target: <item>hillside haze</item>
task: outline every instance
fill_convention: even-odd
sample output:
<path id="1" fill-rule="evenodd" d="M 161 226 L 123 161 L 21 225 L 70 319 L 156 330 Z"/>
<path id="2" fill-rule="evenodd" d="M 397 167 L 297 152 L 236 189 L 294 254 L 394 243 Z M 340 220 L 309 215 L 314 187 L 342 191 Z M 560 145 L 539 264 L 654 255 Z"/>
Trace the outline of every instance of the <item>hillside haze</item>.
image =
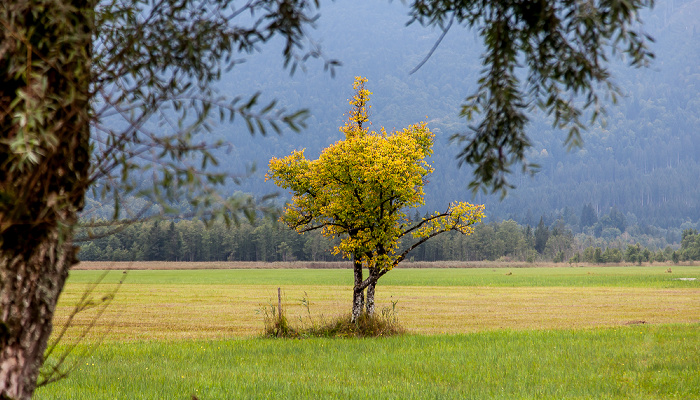
<path id="1" fill-rule="evenodd" d="M 466 188 L 472 177 L 469 166 L 459 167 L 455 158 L 459 149 L 448 142 L 451 134 L 468 131 L 467 121 L 457 117 L 462 100 L 475 91 L 481 64 L 481 46 L 475 33 L 462 27 L 453 27 L 432 57 L 414 74 L 408 74 L 423 59 L 441 33 L 413 24 L 406 27 L 408 8 L 399 2 L 362 1 L 332 2 L 322 5 L 316 31 L 310 32 L 317 40 L 325 57 L 342 61 L 333 78 L 320 61 L 311 59 L 291 77 L 283 68 L 279 48 L 266 47 L 262 53 L 246 56 L 246 62 L 235 67 L 218 86 L 222 94 L 233 96 L 262 92 L 263 102 L 275 99 L 287 109 L 309 108 L 308 128 L 299 133 L 286 132 L 282 135 L 250 136 L 243 125 L 219 125 L 214 134 L 231 142 L 233 146 L 221 155 L 221 169 L 243 173 L 251 164 L 258 167 L 241 185 L 231 185 L 225 190 L 250 192 L 260 195 L 280 191 L 263 178 L 269 158 L 286 156 L 294 149 L 306 148 L 307 157 L 315 158 L 325 147 L 342 137 L 338 129 L 344 122 L 354 75 L 369 78 L 367 86 L 373 93 L 370 117 L 374 128 L 398 129 L 425 120 L 436 135 L 435 153 L 431 161 L 435 169 L 426 188 L 426 206 L 422 212 L 443 209 L 454 199 L 485 203 L 488 220 L 514 219 L 520 223 L 535 225 L 542 214 L 553 219 L 564 213 L 579 218 L 584 205 L 591 204 L 600 217 L 613 207 L 626 216 L 628 225 L 635 224 L 677 228 L 683 223 L 697 225 L 700 219 L 700 45 L 700 0 L 665 2 L 644 15 L 645 29 L 657 41 L 651 46 L 657 57 L 648 69 L 633 69 L 624 61 L 612 55 L 614 79 L 624 94 L 615 105 L 609 104 L 607 118 L 583 133 L 584 147 L 568 153 L 563 144 L 566 133 L 552 128 L 551 122 L 541 114 L 534 113 L 527 129 L 533 145 L 528 158 L 542 167 L 533 178 L 515 173 L 510 179 L 516 186 L 502 202 L 497 195 L 473 194 Z"/>

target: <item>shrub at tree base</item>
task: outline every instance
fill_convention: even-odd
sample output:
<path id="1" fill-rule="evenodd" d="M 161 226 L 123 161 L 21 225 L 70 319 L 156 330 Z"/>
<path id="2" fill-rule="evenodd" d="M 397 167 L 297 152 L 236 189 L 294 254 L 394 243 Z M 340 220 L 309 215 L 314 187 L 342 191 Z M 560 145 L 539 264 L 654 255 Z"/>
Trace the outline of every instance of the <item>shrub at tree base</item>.
<path id="1" fill-rule="evenodd" d="M 296 328 L 289 325 L 286 316 L 265 318 L 265 325 L 264 336 L 271 338 L 299 338 L 322 337 L 335 338 L 356 337 L 360 338 L 367 337 L 383 337 L 403 334 L 407 331 L 400 324 L 394 309 L 386 308 L 379 313 L 368 314 L 363 312 L 353 323 L 351 314 L 339 316 L 333 319 L 316 324 L 312 323 L 307 326 L 302 323 L 301 327 Z"/>

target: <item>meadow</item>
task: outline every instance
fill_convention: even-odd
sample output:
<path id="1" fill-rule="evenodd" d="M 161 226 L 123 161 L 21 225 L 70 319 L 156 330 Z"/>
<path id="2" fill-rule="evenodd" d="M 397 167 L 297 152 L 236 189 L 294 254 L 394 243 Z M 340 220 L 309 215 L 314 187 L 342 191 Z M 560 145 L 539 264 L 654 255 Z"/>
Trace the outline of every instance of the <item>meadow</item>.
<path id="1" fill-rule="evenodd" d="M 128 272 L 122 285 L 116 283 L 125 276 L 122 271 L 73 270 L 57 310 L 56 325 L 64 323 L 74 304 L 94 282 L 96 300 L 118 287 L 117 295 L 73 353 L 76 371 L 64 380 L 37 391 L 37 399 L 179 399 L 287 398 L 700 398 L 700 267 L 672 265 L 673 273 L 667 273 L 668 266 L 614 267 L 397 269 L 383 277 L 377 288 L 378 309 L 393 308 L 409 333 L 399 337 L 371 339 L 327 339 L 279 340 L 259 338 L 263 327 L 262 310 L 276 303 L 277 286 L 283 288 L 283 307 L 292 323 L 313 325 L 350 310 L 352 272 L 344 269 L 268 269 L 134 270 Z M 58 350 L 67 348 L 90 323 L 100 307 L 78 314 Z"/>

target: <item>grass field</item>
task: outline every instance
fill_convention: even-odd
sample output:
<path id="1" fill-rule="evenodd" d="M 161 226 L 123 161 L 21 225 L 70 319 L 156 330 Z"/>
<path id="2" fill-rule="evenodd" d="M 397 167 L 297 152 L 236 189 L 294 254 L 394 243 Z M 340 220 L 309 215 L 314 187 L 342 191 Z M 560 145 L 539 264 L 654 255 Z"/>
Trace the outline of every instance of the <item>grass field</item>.
<path id="1" fill-rule="evenodd" d="M 385 275 L 379 282 L 378 286 L 480 286 L 526 287 L 577 286 L 684 288 L 700 288 L 700 266 L 672 266 L 673 272 L 667 273 L 668 266 L 585 267 L 481 268 L 398 268 Z M 250 269 L 174 270 L 128 270 L 128 282 L 134 284 L 172 284 L 239 285 L 244 284 L 279 285 L 330 285 L 347 286 L 352 285 L 352 271 L 345 269 Z M 71 272 L 70 283 L 92 283 L 102 274 L 104 270 L 80 270 Z M 119 281 L 122 277 L 122 269 L 114 268 L 105 279 L 106 283 Z M 695 278 L 695 281 L 685 281 L 680 278 Z"/>
<path id="2" fill-rule="evenodd" d="M 640 326 L 581 331 L 504 331 L 452 336 L 410 336 L 363 340 L 349 339 L 265 340 L 258 339 L 213 341 L 143 342 L 125 345 L 115 343 L 103 344 L 95 355 L 85 359 L 78 370 L 66 380 L 38 391 L 36 399 L 189 399 L 192 393 L 203 399 L 481 399 L 536 399 L 553 398 L 606 399 L 700 398 L 700 331 L 696 325 Z"/>
<path id="3" fill-rule="evenodd" d="M 665 266 L 647 267 L 398 269 L 386 275 L 377 287 L 378 307 L 390 307 L 395 301 L 400 322 L 411 332 L 406 336 L 377 339 L 330 339 L 276 340 L 253 338 L 263 330 L 262 315 L 256 311 L 276 301 L 277 287 L 282 287 L 287 317 L 307 324 L 350 311 L 352 271 L 340 269 L 297 269 L 130 271 L 114 300 L 79 350 L 90 348 L 89 344 L 108 332 L 94 354 L 79 359 L 80 369 L 66 380 L 39 390 L 38 399 L 189 399 L 192 393 L 203 399 L 264 398 L 696 398 L 700 398 L 700 267 L 674 265 L 670 274 Z M 99 278 L 100 271 L 73 271 L 57 311 L 56 323 L 59 327 L 87 286 Z M 123 273 L 112 270 L 96 288 L 96 298 L 112 290 Z M 90 320 L 90 312 L 80 314 L 65 343 L 69 343 Z M 303 297 L 311 302 L 308 310 L 300 304 Z"/>

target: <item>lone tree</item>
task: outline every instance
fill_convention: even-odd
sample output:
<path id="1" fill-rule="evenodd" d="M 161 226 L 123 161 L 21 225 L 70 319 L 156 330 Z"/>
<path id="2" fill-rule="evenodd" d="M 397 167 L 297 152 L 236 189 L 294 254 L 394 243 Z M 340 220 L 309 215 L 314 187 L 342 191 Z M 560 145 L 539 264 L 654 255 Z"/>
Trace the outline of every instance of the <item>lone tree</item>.
<path id="1" fill-rule="evenodd" d="M 356 77 L 354 85 L 356 93 L 349 103 L 352 106 L 347 123 L 340 129 L 346 137 L 325 149 L 317 161 L 304 158 L 304 151 L 297 151 L 282 159 L 272 158 L 266 179 L 272 179 L 277 185 L 290 190 L 294 197 L 286 207 L 282 219 L 287 225 L 301 233 L 321 229 L 326 236 L 341 238 L 340 243 L 333 251 L 353 260 L 354 274 L 352 317 L 353 323 L 361 313 L 366 300 L 366 313 L 373 314 L 375 287 L 378 280 L 403 260 L 409 252 L 432 237 L 453 230 L 469 235 L 473 230 L 472 226 L 483 218 L 483 206 L 460 202 L 451 204 L 445 212 L 437 212 L 413 224 L 407 216 L 408 211 L 425 203 L 423 187 L 432 169 L 425 159 L 432 154 L 433 135 L 424 123 L 415 124 L 399 131 L 388 133 L 382 128 L 379 133 L 368 129 L 369 91 L 363 86 L 367 79 Z M 399 250 L 400 239 L 409 234 L 415 239 L 406 249 Z M 363 267 L 368 270 L 369 277 L 363 278 Z"/>

